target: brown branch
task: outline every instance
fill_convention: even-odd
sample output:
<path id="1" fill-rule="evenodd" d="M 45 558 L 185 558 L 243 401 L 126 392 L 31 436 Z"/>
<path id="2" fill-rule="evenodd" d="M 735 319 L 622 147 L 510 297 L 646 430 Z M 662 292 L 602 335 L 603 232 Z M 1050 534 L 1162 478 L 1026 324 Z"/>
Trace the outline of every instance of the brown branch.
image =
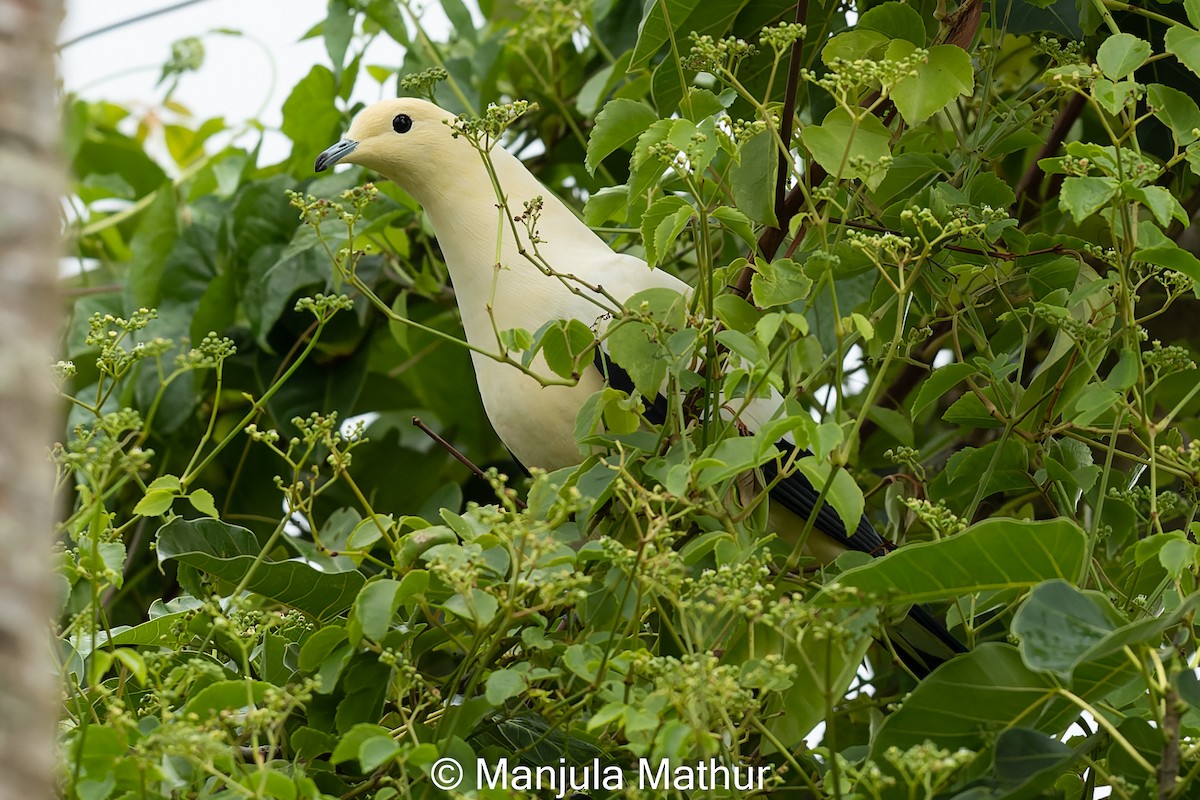
<path id="1" fill-rule="evenodd" d="M 783 146 L 790 149 L 792 137 L 798 91 L 800 66 L 803 58 L 804 37 L 799 37 L 792 43 L 785 92 L 780 134 Z M 779 153 L 776 179 L 774 209 L 779 229 L 786 229 L 789 216 L 786 212 L 785 201 L 787 177 L 789 173 L 789 160 L 785 152 Z M 796 6 L 795 23 L 801 25 L 806 23 L 808 11 L 808 0 L 799 0 Z"/>
<path id="2" fill-rule="evenodd" d="M 774 206 L 776 226 L 767 226 L 760 236 L 757 245 L 757 252 L 768 260 L 773 258 L 783 240 L 789 221 L 799 210 L 803 197 L 800 184 L 785 194 L 789 171 L 786 153 L 781 152 L 778 159 Z M 799 74 L 803 57 L 803 37 L 793 41 L 789 62 L 780 134 L 783 145 L 790 148 L 799 86 Z M 731 288 L 732 292 L 743 298 L 748 298 L 755 264 L 755 253 L 751 252 L 748 257 L 748 263 L 741 271 L 736 282 Z M 808 9 L 808 0 L 799 0 L 796 6 L 795 23 L 806 24 Z M 823 177 L 814 180 L 815 172 L 821 168 L 813 163 L 810 167 L 809 182 L 819 182 Z"/>
<path id="3" fill-rule="evenodd" d="M 1085 108 L 1085 97 L 1080 94 L 1074 94 L 1060 112 L 1043 145 L 1019 181 L 1015 189 L 1016 203 L 1020 210 L 1025 199 L 1037 200 L 1038 196 L 1035 191 L 1044 175 L 1039 163 L 1042 159 L 1051 157 L 1056 153 L 1074 123 Z"/>
<path id="4" fill-rule="evenodd" d="M 470 470 L 478 477 L 486 481 L 490 481 L 488 474 L 473 462 L 460 451 L 428 426 L 419 418 L 415 416 L 412 419 L 412 424 L 428 436 L 442 448 Z M 527 505 L 510 490 L 506 490 L 508 497 L 518 508 L 524 510 Z"/>

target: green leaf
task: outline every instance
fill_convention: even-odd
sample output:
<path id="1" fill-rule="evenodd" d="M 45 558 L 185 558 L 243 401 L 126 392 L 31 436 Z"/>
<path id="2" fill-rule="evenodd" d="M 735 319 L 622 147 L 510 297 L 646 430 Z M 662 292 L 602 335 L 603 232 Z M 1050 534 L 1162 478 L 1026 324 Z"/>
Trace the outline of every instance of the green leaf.
<path id="1" fill-rule="evenodd" d="M 1105 177 L 1066 177 L 1063 182 L 1062 189 L 1059 196 L 1059 203 L 1069 211 L 1078 225 L 1110 202 L 1118 192 L 1119 184 L 1115 178 Z"/>
<path id="2" fill-rule="evenodd" d="M 821 50 L 822 61 L 828 66 L 832 66 L 836 60 L 851 61 L 862 59 L 874 60 L 882 55 L 887 44 L 892 41 L 892 37 L 875 30 L 858 28 L 834 35 Z"/>
<path id="3" fill-rule="evenodd" d="M 1177 146 L 1184 147 L 1197 140 L 1197 136 L 1193 131 L 1200 127 L 1200 108 L 1192 97 L 1174 88 L 1160 84 L 1150 84 L 1147 88 L 1147 100 L 1154 113 L 1173 133 Z"/>
<path id="4" fill-rule="evenodd" d="M 329 617 L 348 609 L 366 580 L 356 571 L 324 573 L 300 561 L 259 561 L 261 547 L 253 534 L 248 530 L 212 519 L 194 520 L 175 519 L 158 532 L 157 555 L 160 564 L 172 559 L 201 570 L 235 587 L 244 580 L 247 590 L 301 610 L 317 618 Z"/>
<path id="5" fill-rule="evenodd" d="M 635 387 L 642 396 L 652 398 L 656 396 L 667 375 L 668 363 L 661 355 L 661 348 L 655 339 L 656 332 L 651 326 L 638 322 L 626 322 L 614 328 L 607 338 L 608 348 L 612 357 L 629 375 Z"/>
<path id="6" fill-rule="evenodd" d="M 179 236 L 179 222 L 175 186 L 169 181 L 159 187 L 151 205 L 142 213 L 138 226 L 130 243 L 131 256 L 125 283 L 125 295 L 130 308 L 156 308 L 161 300 L 161 284 L 165 263 Z"/>
<path id="7" fill-rule="evenodd" d="M 908 748 L 932 739 L 942 748 L 983 749 L 988 732 L 1035 721 L 1042 727 L 1067 723 L 1078 711 L 1059 703 L 1059 713 L 1051 718 L 1038 717 L 1044 706 L 1057 695 L 1058 685 L 1051 676 L 1030 670 L 1024 665 L 1016 648 L 1006 644 L 987 642 L 972 651 L 943 665 L 919 683 L 896 712 L 885 718 L 872 744 L 871 758 L 879 759 L 888 747 Z M 896 554 L 892 554 L 880 561 L 887 561 Z"/>
<path id="8" fill-rule="evenodd" d="M 617 98 L 608 102 L 596 117 L 596 123 L 589 136 L 585 164 L 589 173 L 593 174 L 604 158 L 616 150 L 634 140 L 659 118 L 657 114 L 643 103 L 624 98 Z"/>
<path id="9" fill-rule="evenodd" d="M 488 676 L 486 686 L 486 695 L 488 702 L 495 706 L 499 707 L 511 698 L 519 696 L 526 690 L 527 682 L 525 674 L 515 669 L 500 669 L 494 671 Z"/>
<path id="10" fill-rule="evenodd" d="M 803 271 L 801 266 L 792 259 L 784 258 L 768 263 L 759 263 L 751 281 L 752 295 L 757 305 L 764 309 L 789 304 L 807 298 L 812 290 L 813 282 Z"/>
<path id="11" fill-rule="evenodd" d="M 922 47 L 928 42 L 928 34 L 920 13 L 908 4 L 890 0 L 861 13 L 856 26 L 856 31 L 870 30 L 884 35 L 890 40 L 904 40 L 917 47 Z"/>
<path id="12" fill-rule="evenodd" d="M 820 125 L 805 126 L 801 133 L 801 138 L 815 160 L 828 172 L 837 178 L 864 179 L 869 189 L 876 188 L 885 176 L 887 171 L 876 166 L 882 159 L 890 155 L 890 133 L 877 117 L 864 111 L 861 119 L 856 121 L 846 109 L 838 107 L 829 112 Z M 868 168 L 850 165 L 851 159 L 863 159 Z"/>
<path id="13" fill-rule="evenodd" d="M 350 41 L 353 35 L 356 16 L 352 11 L 347 0 L 330 0 L 328 7 L 328 13 L 322 25 L 323 35 L 326 51 L 337 75 L 341 75 Z"/>
<path id="14" fill-rule="evenodd" d="M 1180 25 L 1175 25 L 1168 29 L 1164 39 L 1166 51 L 1176 56 L 1180 62 L 1194 73 L 1200 76 L 1200 32 Z"/>
<path id="15" fill-rule="evenodd" d="M 583 214 L 586 224 L 593 227 L 599 226 L 609 220 L 625 221 L 629 198 L 629 186 L 606 187 L 590 195 L 585 205 Z"/>
<path id="16" fill-rule="evenodd" d="M 372 772 L 395 756 L 400 750 L 400 745 L 389 735 L 371 737 L 362 742 L 358 749 L 357 756 L 360 766 L 364 773 Z"/>
<path id="17" fill-rule="evenodd" d="M 1145 41 L 1129 33 L 1118 33 L 1107 37 L 1099 47 L 1096 58 L 1098 66 L 1108 77 L 1115 81 L 1130 75 L 1148 59 L 1151 53 L 1151 45 Z"/>
<path id="18" fill-rule="evenodd" d="M 970 95 L 974 89 L 974 75 L 970 55 L 960 47 L 953 45 L 935 45 L 930 47 L 928 61 L 916 67 L 917 75 L 903 79 L 890 88 L 890 95 L 907 124 L 915 126 L 944 109 L 960 95 Z M 887 49 L 887 59 L 898 60 L 910 54 L 915 48 L 906 41 L 896 40 Z"/>
<path id="19" fill-rule="evenodd" d="M 1159 186 L 1146 186 L 1127 189 L 1125 193 L 1127 198 L 1141 203 L 1149 209 L 1160 226 L 1166 228 L 1173 218 L 1177 220 L 1185 226 L 1188 220 L 1186 212 L 1180 203 L 1167 188 Z"/>
<path id="20" fill-rule="evenodd" d="M 1042 521 L 1023 521 L 1008 519 L 989 519 L 974 525 L 963 532 L 942 540 L 906 545 L 887 556 L 848 570 L 836 578 L 832 586 L 857 589 L 860 594 L 884 597 L 895 603 L 931 602 L 942 599 L 955 599 L 974 592 L 1027 588 L 1054 578 L 1073 580 L 1080 573 L 1086 553 L 1086 537 L 1076 524 L 1066 519 Z M 828 595 L 823 593 L 824 603 L 830 603 Z"/>
<path id="21" fill-rule="evenodd" d="M 723 226 L 737 235 L 742 242 L 750 247 L 756 247 L 756 239 L 750 219 L 741 210 L 725 206 L 720 206 L 711 212 L 712 217 L 720 222 Z"/>
<path id="22" fill-rule="evenodd" d="M 837 512 L 846 530 L 851 531 L 856 529 L 862 516 L 865 504 L 862 490 L 846 470 L 838 469 L 834 474 L 825 499 Z M 815 488 L 822 489 L 829 481 L 830 473 L 833 467 L 828 461 L 818 460 L 815 456 L 807 456 L 797 461 L 797 468 Z"/>
<path id="23" fill-rule="evenodd" d="M 295 86 L 283 105 L 281 130 L 294 144 L 288 167 L 296 174 L 307 176 L 311 174 L 314 155 L 338 140 L 342 131 L 343 119 L 336 102 L 337 88 L 335 76 L 328 68 L 317 64 Z"/>
<path id="24" fill-rule="evenodd" d="M 971 375 L 978 372 L 977 368 L 971 364 L 956 362 L 944 366 L 936 370 L 927 378 L 923 381 L 909 412 L 913 419 L 919 416 L 926 407 L 945 396 L 949 390 Z"/>
<path id="25" fill-rule="evenodd" d="M 1020 640 L 1019 646 L 1023 660 L 1030 669 L 1055 673 L 1066 681 L 1081 656 L 1123 622 L 1112 604 L 1101 593 L 1080 591 L 1066 581 L 1054 580 L 1035 587 L 1014 617 L 1011 630 Z"/>
<path id="26" fill-rule="evenodd" d="M 1133 257 L 1149 264 L 1182 273 L 1195 281 L 1200 281 L 1200 260 L 1174 242 L 1170 241 L 1154 247 L 1148 247 L 1134 252 Z"/>
<path id="27" fill-rule="evenodd" d="M 994 762 L 996 777 L 1006 792 L 998 796 L 992 795 L 997 800 L 1043 796 L 1057 778 L 1065 772 L 1079 757 L 1080 751 L 1067 746 L 1052 736 L 1026 728 L 1018 727 L 1003 731 L 996 740 Z M 1094 746 L 1096 739 L 1092 738 L 1085 742 L 1084 747 Z"/>
<path id="28" fill-rule="evenodd" d="M 168 511 L 178 494 L 172 491 L 160 490 L 151 490 L 134 506 L 133 513 L 138 516 L 149 517 L 160 516 Z"/>
<path id="29" fill-rule="evenodd" d="M 694 213 L 693 207 L 680 197 L 671 195 L 659 199 L 652 204 L 643 215 L 641 227 L 647 262 L 652 266 L 657 266 L 672 241 L 677 237 Z"/>
<path id="30" fill-rule="evenodd" d="M 470 588 L 466 594 L 461 593 L 451 596 L 441 607 L 467 621 L 475 624 L 477 628 L 482 628 L 488 625 L 495 617 L 499 609 L 499 603 L 495 597 L 477 588 Z"/>
<path id="31" fill-rule="evenodd" d="M 645 0 L 636 46 L 628 71 L 632 73 L 647 67 L 653 58 L 664 45 L 673 40 L 681 55 L 686 53 L 688 48 L 685 33 L 693 30 L 700 34 L 723 35 L 744 4 L 746 0 Z"/>
<path id="32" fill-rule="evenodd" d="M 1137 84 L 1132 80 L 1126 80 L 1115 83 L 1105 78 L 1101 78 L 1096 80 L 1093 86 L 1093 93 L 1098 103 L 1113 116 L 1117 115 L 1126 107 L 1136 102 L 1138 92 L 1140 91 Z"/>
<path id="33" fill-rule="evenodd" d="M 390 579 L 382 579 L 367 583 L 359 593 L 355 601 L 355 615 L 365 636 L 376 641 L 381 641 L 390 628 L 400 603 L 401 582 Z"/>
<path id="34" fill-rule="evenodd" d="M 267 682 L 251 680 L 223 680 L 209 685 L 190 697 L 183 710 L 185 714 L 196 714 L 203 718 L 215 715 L 222 711 L 242 709 L 260 704 L 268 690 L 274 688 Z"/>
<path id="35" fill-rule="evenodd" d="M 207 489 L 196 489 L 187 496 L 188 500 L 192 507 L 201 513 L 209 517 L 216 518 L 220 516 L 218 511 L 215 505 L 215 501 L 212 494 Z"/>
<path id="36" fill-rule="evenodd" d="M 1185 12 L 1189 21 L 1194 28 L 1200 28 L 1200 0 L 1184 0 L 1184 4 Z"/>
<path id="37" fill-rule="evenodd" d="M 778 152 L 772 132 L 768 130 L 756 134 L 741 145 L 739 151 L 739 160 L 733 164 L 730 170 L 730 179 L 733 197 L 738 209 L 756 223 L 773 226 L 777 225 L 774 203 L 774 189 L 778 167 Z"/>
<path id="38" fill-rule="evenodd" d="M 588 352 L 596 340 L 590 328 L 577 319 L 566 320 L 556 320 L 546 324 L 535 336 L 536 341 L 535 350 L 541 352 L 551 370 L 560 377 L 569 378 L 576 376 Z"/>
<path id="39" fill-rule="evenodd" d="M 380 738 L 390 738 L 390 733 L 387 729 L 375 724 L 359 723 L 342 735 L 330 758 L 330 763 L 335 765 L 352 760 L 357 760 L 360 756 L 360 747 L 369 740 Z"/>

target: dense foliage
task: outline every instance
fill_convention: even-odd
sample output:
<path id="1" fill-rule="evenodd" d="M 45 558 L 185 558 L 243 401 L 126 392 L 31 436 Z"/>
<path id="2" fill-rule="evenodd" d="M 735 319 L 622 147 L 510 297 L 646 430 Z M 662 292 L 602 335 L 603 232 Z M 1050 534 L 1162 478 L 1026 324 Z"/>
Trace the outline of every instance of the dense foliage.
<path id="1" fill-rule="evenodd" d="M 820 4 L 806 0 L 484 0 L 482 28 L 458 0 L 442 2 L 454 30 L 439 42 L 403 0 L 333 0 L 316 28 L 330 57 L 295 86 L 282 111 L 292 156 L 277 165 L 230 141 L 227 121 L 193 119 L 172 95 L 178 75 L 203 63 L 202 39 L 183 40 L 164 71 L 164 103 L 150 112 L 66 98 L 66 144 L 74 171 L 71 233 L 81 272 L 67 281 L 70 321 L 63 338 L 62 543 L 63 782 L 68 797 L 436 797 L 429 771 L 438 757 L 629 766 L 636 757 L 769 765 L 774 796 L 1087 797 L 1101 784 L 1119 798 L 1194 796 L 1200 789 L 1196 503 L 1200 472 L 1196 241 L 1188 226 L 1200 203 L 1200 3 L 1067 0 Z M 694 304 L 653 293 L 612 324 L 606 345 L 644 396 L 666 382 L 688 398 L 662 430 L 641 424 L 642 397 L 606 389 L 576 422 L 587 457 L 578 469 L 525 478 L 486 425 L 438 245 L 412 198 L 356 169 L 316 178 L 312 160 L 347 128 L 353 87 L 374 82 L 382 94 L 423 94 L 483 122 L 607 239 L 698 286 Z M 781 467 L 804 472 L 845 520 L 866 513 L 900 549 L 878 560 L 850 553 L 823 569 L 766 529 L 765 504 L 740 505 L 735 478 L 772 461 L 784 431 L 815 454 Z M 902 666 L 879 634 L 913 603 L 928 603 L 971 650 L 921 679 Z M 565 325 L 504 333 L 506 359 L 541 353 L 563 379 L 590 360 L 591 331 Z M 789 398 L 785 417 L 751 437 L 697 415 L 718 392 L 735 399 L 772 385 Z M 406 46 L 403 66 L 366 64 L 361 52 L 377 36 Z M 480 478 L 410 422 L 417 416 L 490 474 Z"/>

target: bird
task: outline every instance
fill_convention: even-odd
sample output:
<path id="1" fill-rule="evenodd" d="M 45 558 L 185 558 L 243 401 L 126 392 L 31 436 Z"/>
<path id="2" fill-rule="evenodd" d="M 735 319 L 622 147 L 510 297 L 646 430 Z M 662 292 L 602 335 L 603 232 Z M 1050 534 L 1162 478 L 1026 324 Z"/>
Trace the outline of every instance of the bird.
<path id="1" fill-rule="evenodd" d="M 646 289 L 660 288 L 691 296 L 691 285 L 633 255 L 617 252 L 535 177 L 518 158 L 500 146 L 491 147 L 486 163 L 474 143 L 454 127 L 457 116 L 427 100 L 403 97 L 376 102 L 358 112 L 344 136 L 317 156 L 314 169 L 320 173 L 339 163 L 355 163 L 396 183 L 422 206 L 434 230 L 452 282 L 485 413 L 501 441 L 521 465 L 550 471 L 579 464 L 583 459 L 575 438 L 575 416 L 591 395 L 607 386 L 633 392 L 633 380 L 597 346 L 593 363 L 585 365 L 572 385 L 545 382 L 488 354 L 500 352 L 499 332 L 516 328 L 534 331 L 557 320 L 579 320 L 598 332 L 614 312 L 613 306 Z M 913 606 L 902 626 L 912 633 L 889 634 L 904 662 L 920 676 L 966 648 L 923 607 Z M 851 549 L 881 557 L 894 547 L 880 536 L 864 513 L 855 531 L 848 533 L 837 511 L 822 503 L 804 548 L 822 564 Z M 777 481 L 769 494 L 769 525 L 800 532 L 812 515 L 820 495 L 803 475 L 794 471 Z M 739 423 L 751 430 L 767 422 L 783 398 L 776 396 L 747 403 Z M 525 208 L 527 203 L 538 203 L 536 263 L 527 231 L 503 217 Z M 645 418 L 661 425 L 662 398 L 648 398 Z M 529 364 L 530 371 L 551 378 L 553 374 L 540 355 Z M 779 464 L 769 463 L 761 469 L 768 484 L 779 476 Z M 786 460 L 799 448 L 783 438 L 777 445 Z M 506 202 L 499 204 L 497 187 Z"/>

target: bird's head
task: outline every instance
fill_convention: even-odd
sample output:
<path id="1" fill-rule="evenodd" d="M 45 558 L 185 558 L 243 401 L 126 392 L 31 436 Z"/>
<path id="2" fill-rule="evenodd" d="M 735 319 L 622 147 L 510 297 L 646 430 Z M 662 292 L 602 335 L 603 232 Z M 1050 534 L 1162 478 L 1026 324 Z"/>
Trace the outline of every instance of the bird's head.
<path id="1" fill-rule="evenodd" d="M 427 101 L 414 98 L 396 98 L 375 103 L 365 108 L 357 115 L 343 138 L 320 154 L 316 159 L 315 170 L 321 172 L 340 162 L 354 163 L 380 173 L 410 191 L 431 178 L 430 171 L 452 165 L 469 151 L 469 146 L 462 138 L 455 139 L 450 124 L 455 118 L 453 114 Z"/>

